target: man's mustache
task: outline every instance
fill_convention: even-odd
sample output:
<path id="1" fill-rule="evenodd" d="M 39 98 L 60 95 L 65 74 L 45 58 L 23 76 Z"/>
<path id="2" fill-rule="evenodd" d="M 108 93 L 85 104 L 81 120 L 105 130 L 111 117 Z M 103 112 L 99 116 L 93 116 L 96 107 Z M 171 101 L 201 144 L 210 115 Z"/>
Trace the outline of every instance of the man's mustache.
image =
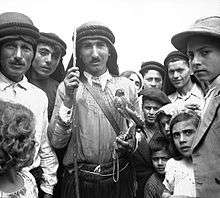
<path id="1" fill-rule="evenodd" d="M 11 60 L 10 59 L 9 64 L 18 65 L 23 65 L 24 67 L 25 63 L 25 62 L 20 59 L 21 60 L 17 60 L 13 59 L 15 60 Z"/>
<path id="2" fill-rule="evenodd" d="M 91 58 L 93 59 L 89 62 L 91 63 L 95 63 L 100 61 L 100 58 L 96 57 L 98 58 Z"/>

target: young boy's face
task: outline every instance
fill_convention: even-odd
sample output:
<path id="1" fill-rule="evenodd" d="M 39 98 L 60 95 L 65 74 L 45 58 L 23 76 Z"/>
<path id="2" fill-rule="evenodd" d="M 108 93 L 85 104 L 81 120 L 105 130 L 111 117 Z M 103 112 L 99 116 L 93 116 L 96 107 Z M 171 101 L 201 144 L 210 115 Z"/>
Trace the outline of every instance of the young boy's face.
<path id="1" fill-rule="evenodd" d="M 189 58 L 189 62 L 195 75 L 197 76 L 199 80 L 204 81 L 211 81 L 220 74 L 220 44 L 215 41 L 207 37 L 201 36 L 190 38 L 187 47 L 187 54 Z"/>
<path id="2" fill-rule="evenodd" d="M 192 149 L 191 149 L 194 137 L 196 132 L 196 128 L 192 122 L 192 120 L 189 120 L 185 121 L 177 122 L 177 123 L 173 125 L 172 131 L 174 143 L 178 151 L 185 157 L 190 157 L 192 153 Z"/>
<path id="3" fill-rule="evenodd" d="M 168 154 L 165 150 L 161 150 L 159 151 L 153 152 L 152 155 L 152 160 L 153 166 L 157 173 L 161 174 L 165 174 L 165 167 L 168 160 L 170 158 Z"/>

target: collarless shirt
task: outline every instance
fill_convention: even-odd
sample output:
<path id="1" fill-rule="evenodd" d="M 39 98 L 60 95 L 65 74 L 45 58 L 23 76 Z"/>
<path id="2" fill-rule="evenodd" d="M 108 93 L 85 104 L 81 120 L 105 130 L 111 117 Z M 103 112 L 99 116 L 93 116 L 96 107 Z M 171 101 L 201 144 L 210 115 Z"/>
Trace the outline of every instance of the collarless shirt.
<path id="1" fill-rule="evenodd" d="M 43 178 L 45 182 L 41 185 L 42 190 L 47 193 L 52 194 L 53 190 L 53 186 L 55 185 L 57 181 L 56 176 L 56 172 L 58 165 L 57 159 L 49 144 L 47 136 L 47 132 L 48 122 L 47 114 L 48 100 L 46 94 L 40 89 L 28 82 L 27 78 L 24 75 L 23 78 L 20 82 L 14 82 L 9 79 L 0 72 L 0 99 L 10 102 L 14 103 L 18 103 L 28 108 L 34 113 L 36 125 L 35 123 L 35 139 L 37 143 L 35 146 L 35 151 L 33 164 L 29 167 L 24 168 L 30 170 L 39 166 L 41 166 L 43 170 Z"/>

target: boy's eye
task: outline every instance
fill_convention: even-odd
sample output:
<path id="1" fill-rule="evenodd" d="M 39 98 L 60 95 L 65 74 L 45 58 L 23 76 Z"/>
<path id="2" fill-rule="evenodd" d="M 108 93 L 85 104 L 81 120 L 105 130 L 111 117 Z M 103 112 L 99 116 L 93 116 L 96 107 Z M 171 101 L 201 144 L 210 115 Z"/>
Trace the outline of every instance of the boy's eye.
<path id="1" fill-rule="evenodd" d="M 173 132 L 173 138 L 177 139 L 178 138 L 180 137 L 180 133 L 179 132 L 175 132 L 174 134 Z"/>
<path id="2" fill-rule="evenodd" d="M 31 51 L 31 48 L 25 45 L 21 47 L 23 48 L 22 49 L 27 52 Z"/>
<path id="3" fill-rule="evenodd" d="M 190 129 L 189 130 L 185 130 L 184 133 L 186 136 L 190 136 L 193 132 L 194 134 L 194 130 Z"/>
<path id="4" fill-rule="evenodd" d="M 203 50 L 200 52 L 202 56 L 204 56 L 208 55 L 209 51 L 207 50 Z"/>
<path id="5" fill-rule="evenodd" d="M 49 54 L 49 52 L 44 50 L 40 50 L 39 53 L 43 56 L 45 56 Z"/>

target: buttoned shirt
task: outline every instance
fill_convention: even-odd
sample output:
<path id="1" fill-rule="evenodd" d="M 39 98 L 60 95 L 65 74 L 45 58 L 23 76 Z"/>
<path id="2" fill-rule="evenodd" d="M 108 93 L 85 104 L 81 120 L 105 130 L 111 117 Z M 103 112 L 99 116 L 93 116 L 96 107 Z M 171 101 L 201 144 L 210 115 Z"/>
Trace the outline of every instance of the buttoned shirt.
<path id="1" fill-rule="evenodd" d="M 5 77 L 1 72 L 0 75 L 0 99 L 10 102 L 17 103 L 21 104 L 28 108 L 34 113 L 35 119 L 35 139 L 37 143 L 35 146 L 35 151 L 33 164 L 29 167 L 24 168 L 30 170 L 39 166 L 43 169 L 43 177 L 44 181 L 41 186 L 42 190 L 47 193 L 52 194 L 53 190 L 53 186 L 57 183 L 56 173 L 58 166 L 58 162 L 55 154 L 50 147 L 47 135 L 48 119 L 47 114 L 48 100 L 46 94 L 41 90 L 27 81 L 27 79 L 24 75 L 23 78 L 20 82 L 14 82 Z"/>
<path id="2" fill-rule="evenodd" d="M 171 115 L 180 110 L 184 109 L 186 104 L 195 104 L 199 105 L 200 111 L 197 113 L 201 114 L 201 110 L 203 109 L 205 101 L 204 96 L 204 94 L 201 88 L 195 83 L 194 83 L 191 90 L 185 95 L 182 95 L 178 92 L 176 92 L 168 96 L 171 101 L 171 104 L 166 105 L 161 109 L 165 108 L 163 109 L 169 108 L 169 111 Z"/>
<path id="3" fill-rule="evenodd" d="M 79 127 L 78 142 L 78 161 L 96 164 L 100 164 L 109 162 L 112 160 L 113 144 L 116 137 L 116 133 L 101 109 L 92 96 L 88 91 L 82 82 L 80 82 L 76 94 L 76 98 L 78 110 Z M 136 109 L 139 113 L 139 107 L 137 94 L 134 86 L 130 80 L 124 77 L 113 77 L 107 72 L 98 78 L 102 88 L 101 92 L 106 103 L 110 104 L 114 97 L 117 89 L 124 89 L 125 93 L 125 96 L 128 100 Z M 61 120 L 66 121 L 65 117 L 70 119 L 71 115 L 70 110 L 63 105 L 64 96 L 65 92 L 64 84 L 62 82 L 58 89 L 56 102 L 53 114 L 51 121 L 52 135 L 51 141 L 53 146 L 57 148 L 61 148 L 69 143 L 70 135 L 71 135 L 66 128 L 59 124 L 57 117 L 61 117 Z M 113 113 L 114 117 L 122 131 L 127 130 L 127 125 L 124 118 L 118 113 L 116 109 L 112 108 Z M 84 74 L 88 81 L 89 84 L 93 82 L 92 76 L 85 72 Z"/>
<path id="4" fill-rule="evenodd" d="M 201 88 L 195 83 L 194 83 L 190 91 L 185 95 L 183 95 L 178 92 L 176 92 L 168 96 L 172 103 L 178 102 L 176 103 L 182 102 L 186 104 L 198 104 L 200 107 L 202 109 L 204 105 L 204 94 Z"/>

